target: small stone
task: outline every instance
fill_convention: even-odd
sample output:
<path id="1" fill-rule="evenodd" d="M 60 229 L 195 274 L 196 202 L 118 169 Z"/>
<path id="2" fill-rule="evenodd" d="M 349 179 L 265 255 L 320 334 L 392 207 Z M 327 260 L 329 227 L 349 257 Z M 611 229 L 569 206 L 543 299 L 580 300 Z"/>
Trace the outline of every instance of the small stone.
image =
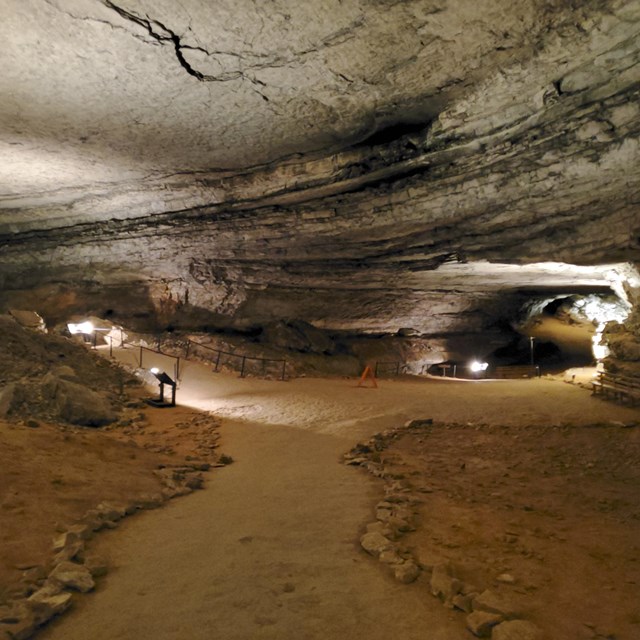
<path id="1" fill-rule="evenodd" d="M 82 521 L 90 530 L 92 532 L 100 530 L 104 526 L 104 522 L 100 514 L 97 510 L 92 509 L 86 512 L 82 518 Z"/>
<path id="2" fill-rule="evenodd" d="M 54 551 L 58 552 L 67 547 L 72 545 L 81 540 L 80 536 L 76 533 L 71 531 L 66 531 L 59 536 L 54 539 L 53 548 Z"/>
<path id="3" fill-rule="evenodd" d="M 9 638 L 12 640 L 28 640 L 35 632 L 38 626 L 38 625 L 33 614 L 29 613 L 28 617 L 19 620 L 13 623 L 7 623 L 2 625 L 2 631 L 7 633 Z"/>
<path id="4" fill-rule="evenodd" d="M 473 607 L 474 611 L 481 611 L 499 614 L 506 618 L 516 617 L 520 614 L 519 607 L 504 597 L 497 594 L 490 590 L 486 590 L 473 599 Z"/>
<path id="5" fill-rule="evenodd" d="M 25 640 L 31 636 L 37 627 L 37 623 L 32 611 L 25 601 L 13 602 L 11 606 L 0 607 L 0 622 L 4 630 L 8 631 L 9 637 L 18 639 Z"/>
<path id="6" fill-rule="evenodd" d="M 387 507 L 383 508 L 377 508 L 376 511 L 376 517 L 379 521 L 384 522 L 386 522 L 391 516 L 391 509 Z"/>
<path id="7" fill-rule="evenodd" d="M 433 419 L 428 418 L 426 419 L 416 419 L 407 421 L 404 425 L 405 428 L 418 428 L 428 426 L 433 424 Z"/>
<path id="8" fill-rule="evenodd" d="M 39 565 L 38 566 L 32 567 L 24 571 L 22 577 L 22 582 L 29 584 L 40 582 L 46 578 L 46 572 L 43 566 Z"/>
<path id="9" fill-rule="evenodd" d="M 157 508 L 163 504 L 164 500 L 163 496 L 159 493 L 152 494 L 142 494 L 139 498 L 137 503 L 139 508 L 144 509 L 152 509 Z"/>
<path id="10" fill-rule="evenodd" d="M 401 533 L 405 533 L 409 532 L 413 530 L 413 528 L 408 521 L 402 518 L 392 515 L 387 520 L 388 526 L 392 527 Z"/>
<path id="11" fill-rule="evenodd" d="M 453 568 L 448 562 L 434 566 L 432 573 L 430 584 L 432 594 L 442 600 L 444 604 L 452 606 L 452 598 L 462 590 L 463 583 L 453 576 Z"/>
<path id="12" fill-rule="evenodd" d="M 403 558 L 399 555 L 395 549 L 390 549 L 380 553 L 379 557 L 379 561 L 385 564 L 395 565 L 396 564 L 400 564 L 404 562 Z"/>
<path id="13" fill-rule="evenodd" d="M 68 532 L 75 534 L 81 539 L 86 541 L 92 538 L 92 529 L 88 524 L 84 523 L 85 524 L 78 524 L 72 525 L 67 528 Z"/>
<path id="14" fill-rule="evenodd" d="M 95 584 L 90 572 L 85 566 L 70 562 L 60 562 L 51 573 L 49 577 L 50 581 L 57 582 L 67 588 L 73 589 L 85 593 L 90 591 L 94 588 Z"/>
<path id="15" fill-rule="evenodd" d="M 382 533 L 383 530 L 386 526 L 386 524 L 379 521 L 375 521 L 366 525 L 367 532 L 377 532 Z"/>
<path id="16" fill-rule="evenodd" d="M 393 546 L 390 540 L 378 532 L 373 531 L 365 534 L 361 537 L 360 542 L 364 550 L 368 552 L 368 553 L 377 557 L 384 551 L 391 549 Z"/>
<path id="17" fill-rule="evenodd" d="M 108 570 L 108 564 L 105 558 L 97 554 L 91 554 L 85 558 L 84 562 L 84 566 L 88 569 L 90 573 L 94 578 L 103 576 L 107 574 Z"/>
<path id="18" fill-rule="evenodd" d="M 497 625 L 493 630 L 491 638 L 494 640 L 543 640 L 544 635 L 541 629 L 532 623 L 524 620 L 514 620 L 512 621 L 507 621 Z"/>
<path id="19" fill-rule="evenodd" d="M 58 552 L 54 557 L 54 563 L 58 564 L 61 562 L 70 560 L 77 558 L 81 556 L 84 550 L 84 542 L 81 540 L 75 540 L 75 541 L 67 545 Z"/>
<path id="20" fill-rule="evenodd" d="M 400 565 L 395 566 L 394 573 L 396 580 L 404 584 L 409 584 L 415 581 L 418 577 L 420 573 L 420 570 L 416 564 L 410 560 Z"/>
<path id="21" fill-rule="evenodd" d="M 477 637 L 487 637 L 491 635 L 493 628 L 505 619 L 500 614 L 481 611 L 475 611 L 467 616 L 466 620 L 468 629 Z"/>
<path id="22" fill-rule="evenodd" d="M 202 489 L 204 483 L 204 479 L 202 475 L 198 474 L 192 476 L 187 479 L 186 484 L 187 487 L 192 490 L 197 490 Z"/>
<path id="23" fill-rule="evenodd" d="M 50 594 L 46 588 L 36 592 L 29 597 L 28 602 L 38 625 L 43 624 L 53 617 L 62 613 L 71 605 L 72 598 L 72 594 L 67 592 L 54 594 Z"/>
<path id="24" fill-rule="evenodd" d="M 507 584 L 515 584 L 516 581 L 513 575 L 506 573 L 504 573 L 497 576 L 496 581 Z"/>
<path id="25" fill-rule="evenodd" d="M 471 613 L 473 609 L 472 606 L 472 599 L 470 596 L 460 593 L 453 596 L 451 602 L 455 609 L 456 608 L 466 613 Z"/>
<path id="26" fill-rule="evenodd" d="M 118 505 L 108 502 L 102 502 L 97 506 L 96 510 L 100 515 L 103 520 L 115 522 L 123 518 L 126 514 L 126 509 L 124 506 Z"/>

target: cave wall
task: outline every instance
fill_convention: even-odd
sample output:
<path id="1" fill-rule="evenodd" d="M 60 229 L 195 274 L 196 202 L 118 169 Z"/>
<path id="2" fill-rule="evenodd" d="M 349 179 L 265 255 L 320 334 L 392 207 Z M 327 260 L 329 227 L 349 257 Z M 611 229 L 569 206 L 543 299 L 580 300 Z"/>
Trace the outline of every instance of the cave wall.
<path id="1" fill-rule="evenodd" d="M 511 33 L 496 44 L 493 34 L 465 59 L 461 43 L 450 61 L 407 63 L 402 71 L 379 69 L 378 76 L 397 83 L 379 90 L 388 108 L 405 80 L 408 93 L 387 111 L 348 92 L 340 134 L 298 145 L 296 154 L 277 144 L 264 113 L 248 102 L 242 117 L 249 134 L 229 138 L 220 133 L 229 155 L 228 167 L 210 169 L 215 153 L 203 154 L 201 141 L 191 141 L 199 164 L 170 171 L 156 145 L 146 147 L 144 178 L 129 174 L 103 181 L 67 175 L 56 191 L 24 189 L 0 198 L 0 307 L 34 307 L 53 322 L 73 313 L 106 314 L 141 329 L 265 326 L 278 320 L 298 319 L 328 330 L 393 334 L 405 327 L 430 336 L 450 334 L 490 335 L 497 322 L 513 317 L 523 289 L 549 287 L 570 292 L 582 287 L 611 287 L 623 263 L 640 264 L 640 64 L 640 8 L 636 2 L 613 1 L 568 3 L 495 3 Z M 156 26 L 131 20 L 144 9 L 171 12 L 166 4 L 129 3 L 125 12 L 88 15 L 82 28 L 103 29 L 98 23 L 117 19 L 116 37 L 130 38 L 132 29 L 142 30 L 144 52 L 152 40 L 166 63 L 176 62 Z M 474 12 L 455 14 L 456 2 L 431 13 L 461 34 Z M 70 17 L 59 10 L 51 31 L 59 36 L 70 23 L 79 28 L 79 13 Z M 289 101 L 264 82 L 270 109 L 285 108 Z M 420 82 L 431 82 L 428 72 L 441 75 L 441 85 L 427 96 L 419 93 Z M 202 88 L 202 78 L 179 78 L 185 97 Z M 309 111 L 305 119 L 328 125 L 335 117 Z M 132 58 L 131 74 L 144 70 L 139 58 Z M 170 112 L 180 134 L 178 112 L 157 110 L 165 118 Z M 254 144 L 253 165 L 241 159 Z M 168 155 L 178 141 L 165 138 Z M 140 108 L 132 88 L 130 109 Z M 117 159 L 126 165 L 124 147 Z M 234 117 L 223 109 L 219 118 Z"/>

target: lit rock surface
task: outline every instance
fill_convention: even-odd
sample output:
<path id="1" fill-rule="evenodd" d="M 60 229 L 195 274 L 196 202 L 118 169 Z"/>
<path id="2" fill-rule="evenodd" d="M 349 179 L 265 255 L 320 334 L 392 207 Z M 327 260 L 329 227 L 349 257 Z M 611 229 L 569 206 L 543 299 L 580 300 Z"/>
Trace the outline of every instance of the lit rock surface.
<path id="1" fill-rule="evenodd" d="M 283 318 L 303 320 L 321 328 L 376 333 L 412 329 L 423 335 L 462 333 L 490 335 L 497 322 L 513 317 L 526 297 L 548 292 L 603 291 L 620 286 L 621 263 L 640 264 L 640 89 L 640 6 L 637 1 L 586 2 L 574 10 L 563 1 L 497 0 L 487 5 L 468 0 L 280 2 L 276 8 L 247 1 L 196 2 L 9 0 L 4 6 L 0 119 L 3 161 L 0 170 L 0 284 L 3 304 L 35 309 L 56 322 L 75 312 L 105 314 L 154 326 L 262 326 Z"/>

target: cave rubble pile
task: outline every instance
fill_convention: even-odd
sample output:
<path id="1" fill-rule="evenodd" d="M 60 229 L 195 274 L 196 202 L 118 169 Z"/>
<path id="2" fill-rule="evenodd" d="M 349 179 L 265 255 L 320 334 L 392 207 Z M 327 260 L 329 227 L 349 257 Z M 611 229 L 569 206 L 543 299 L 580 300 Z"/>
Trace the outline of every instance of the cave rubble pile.
<path id="1" fill-rule="evenodd" d="M 0 377 L 0 417 L 11 420 L 28 419 L 40 419 L 82 426 L 101 426 L 115 422 L 122 411 L 126 402 L 120 391 L 124 387 L 139 384 L 130 374 L 93 353 L 83 346 L 65 337 L 26 329 L 10 316 L 0 316 L 0 330 L 4 338 L 0 343 L 0 356 L 4 365 Z"/>

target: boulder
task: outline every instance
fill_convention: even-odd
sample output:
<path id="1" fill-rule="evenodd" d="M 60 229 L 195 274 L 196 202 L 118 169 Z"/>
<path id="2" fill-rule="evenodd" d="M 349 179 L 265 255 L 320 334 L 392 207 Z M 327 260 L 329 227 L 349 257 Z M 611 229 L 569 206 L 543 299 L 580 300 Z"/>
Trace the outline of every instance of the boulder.
<path id="1" fill-rule="evenodd" d="M 45 376 L 42 381 L 42 396 L 51 400 L 51 406 L 57 416 L 68 423 L 84 426 L 102 426 L 116 421 L 117 417 L 110 404 L 102 395 L 82 385 L 56 376 L 50 373 Z"/>
<path id="2" fill-rule="evenodd" d="M 25 328 L 46 333 L 47 331 L 45 321 L 39 314 L 34 311 L 10 309 L 9 313 L 19 324 Z"/>

